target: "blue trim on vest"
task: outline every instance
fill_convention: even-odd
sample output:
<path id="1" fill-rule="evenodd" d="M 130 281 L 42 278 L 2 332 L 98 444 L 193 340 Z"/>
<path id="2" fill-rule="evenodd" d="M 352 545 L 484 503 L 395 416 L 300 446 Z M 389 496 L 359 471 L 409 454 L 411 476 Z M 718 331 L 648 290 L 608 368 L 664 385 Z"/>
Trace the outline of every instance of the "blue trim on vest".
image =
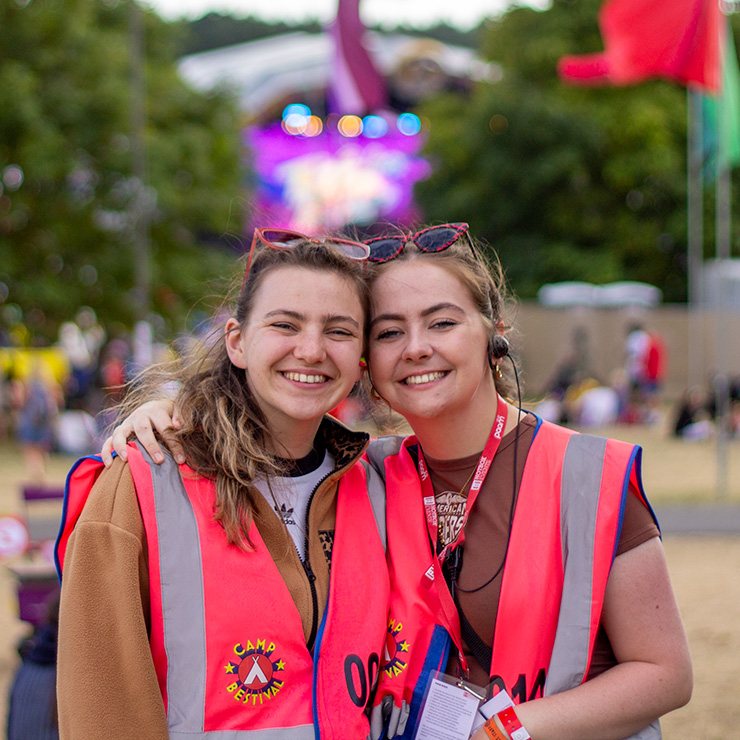
<path id="1" fill-rule="evenodd" d="M 633 468 L 637 470 L 637 479 L 640 493 L 645 504 L 660 532 L 660 526 L 654 511 L 644 491 L 641 472 L 642 458 L 642 447 L 638 445 L 634 445 L 628 463 L 622 489 L 618 524 L 612 557 L 612 562 L 614 561 L 620 541 L 627 498 L 629 494 L 629 485 Z"/>
<path id="2" fill-rule="evenodd" d="M 331 594 L 329 593 L 327 597 L 327 603 L 325 609 L 316 637 L 314 645 L 313 660 L 312 710 L 314 729 L 314 733 L 316 740 L 320 740 L 320 728 L 317 708 L 318 704 L 317 699 L 318 670 L 320 655 L 320 649 L 326 624 Z"/>
<path id="3" fill-rule="evenodd" d="M 622 490 L 620 496 L 620 503 L 617 528 L 613 546 L 612 559 L 612 564 L 616 556 L 620 540 L 627 498 L 629 494 L 629 485 L 631 476 L 632 466 L 634 462 L 635 454 L 635 450 L 633 449 L 625 474 L 622 486 Z"/>
<path id="4" fill-rule="evenodd" d="M 527 413 L 533 416 L 536 420 L 536 424 L 533 436 L 533 442 L 543 423 L 543 419 L 533 412 L 527 410 L 526 414 Z"/>
<path id="5" fill-rule="evenodd" d="M 445 670 L 448 660 L 451 642 L 451 638 L 448 632 L 440 625 L 435 625 L 421 672 L 413 692 L 409 715 L 407 721 L 403 735 L 400 736 L 402 740 L 410 740 L 413 736 L 416 728 L 419 711 L 423 702 L 430 675 L 432 673 Z"/>
<path id="6" fill-rule="evenodd" d="M 661 539 L 662 537 L 662 533 L 658 519 L 645 493 L 642 480 L 642 460 L 643 448 L 636 444 L 634 452 L 634 456 L 631 460 L 631 470 L 632 464 L 636 465 L 637 473 L 638 473 L 637 478 L 639 485 L 640 492 L 647 507 L 656 525 L 661 533 Z"/>
<path id="7" fill-rule="evenodd" d="M 56 540 L 54 550 L 54 561 L 57 573 L 58 579 L 61 585 L 62 577 L 62 571 L 61 564 L 59 560 L 59 547 L 62 535 L 64 531 L 66 522 L 69 496 L 69 486 L 71 477 L 79 466 L 86 460 L 93 460 L 103 463 L 101 455 L 88 455 L 80 458 L 74 463 L 65 480 L 65 493 L 63 501 L 63 507 L 60 524 L 60 528 Z"/>

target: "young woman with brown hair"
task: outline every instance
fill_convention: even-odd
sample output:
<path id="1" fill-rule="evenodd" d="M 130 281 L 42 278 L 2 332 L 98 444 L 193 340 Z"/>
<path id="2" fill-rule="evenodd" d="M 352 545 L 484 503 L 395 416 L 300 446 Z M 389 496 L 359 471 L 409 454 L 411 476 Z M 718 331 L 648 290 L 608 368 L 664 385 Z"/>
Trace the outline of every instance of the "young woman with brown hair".
<path id="1" fill-rule="evenodd" d="M 360 379 L 367 295 L 364 277 L 367 248 L 362 244 L 336 240 L 319 241 L 274 229 L 256 231 L 233 316 L 226 322 L 223 335 L 205 356 L 196 356 L 178 373 L 162 373 L 137 385 L 130 403 L 163 393 L 161 381 L 179 383 L 176 399 L 182 422 L 177 437 L 186 458 L 179 464 L 168 455 L 160 466 L 133 444 L 106 470 L 99 457 L 81 460 L 70 474 L 63 529 L 58 545 L 58 562 L 63 573 L 59 641 L 58 698 L 61 738 L 288 738 L 365 738 L 369 730 L 366 708 L 375 679 L 387 624 L 388 587 L 383 548 L 383 501 L 371 501 L 366 487 L 368 472 L 359 462 L 369 435 L 349 431 L 327 415 Z"/>

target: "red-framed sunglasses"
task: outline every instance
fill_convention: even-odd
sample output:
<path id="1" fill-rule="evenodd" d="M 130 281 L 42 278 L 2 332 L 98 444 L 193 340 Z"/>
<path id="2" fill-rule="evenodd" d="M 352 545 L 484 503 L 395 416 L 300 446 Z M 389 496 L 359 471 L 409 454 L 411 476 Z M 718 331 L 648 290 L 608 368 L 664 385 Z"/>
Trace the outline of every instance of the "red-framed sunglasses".
<path id="1" fill-rule="evenodd" d="M 367 259 L 372 262 L 381 263 L 394 259 L 400 254 L 406 243 L 410 241 L 422 252 L 433 253 L 444 251 L 457 241 L 461 236 L 468 233 L 469 227 L 467 223 L 450 223 L 428 227 L 413 234 L 376 237 L 365 241 L 370 251 Z"/>
<path id="2" fill-rule="evenodd" d="M 369 258 L 370 250 L 366 244 L 358 242 L 336 238 L 329 238 L 321 240 L 310 237 L 296 231 L 277 228 L 255 228 L 244 276 L 245 283 L 249 273 L 255 248 L 258 241 L 270 248 L 282 250 L 291 250 L 303 241 L 307 241 L 318 244 L 334 246 L 350 259 L 358 261 L 365 261 Z"/>

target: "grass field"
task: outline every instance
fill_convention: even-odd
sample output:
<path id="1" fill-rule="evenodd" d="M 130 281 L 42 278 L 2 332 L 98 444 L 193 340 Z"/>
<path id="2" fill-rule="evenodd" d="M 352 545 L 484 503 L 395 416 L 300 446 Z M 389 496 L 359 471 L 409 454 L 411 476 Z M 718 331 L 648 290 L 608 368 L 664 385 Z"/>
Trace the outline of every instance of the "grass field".
<path id="1" fill-rule="evenodd" d="M 691 536 L 683 537 L 667 535 L 664 544 L 673 583 L 689 637 L 694 660 L 695 682 L 694 697 L 688 706 L 665 717 L 663 721 L 663 733 L 665 740 L 730 740 L 740 737 L 740 598 L 740 537 Z M 646 491 L 653 503 L 710 502 L 717 500 L 716 484 L 717 454 L 713 442 L 692 444 L 670 439 L 657 427 L 621 427 L 603 431 L 613 436 L 641 444 L 644 449 L 644 475 Z M 17 602 L 14 580 L 3 567 L 0 571 L 0 727 L 4 728 L 8 686 L 17 663 L 15 645 L 28 631 L 28 626 L 17 619 Z M 19 491 L 24 478 L 23 460 L 14 444 L 0 443 L 0 514 L 21 510 Z M 728 448 L 728 491 L 723 501 L 740 504 L 740 441 L 733 441 Z M 56 457 L 50 461 L 49 481 L 62 483 L 72 459 Z"/>

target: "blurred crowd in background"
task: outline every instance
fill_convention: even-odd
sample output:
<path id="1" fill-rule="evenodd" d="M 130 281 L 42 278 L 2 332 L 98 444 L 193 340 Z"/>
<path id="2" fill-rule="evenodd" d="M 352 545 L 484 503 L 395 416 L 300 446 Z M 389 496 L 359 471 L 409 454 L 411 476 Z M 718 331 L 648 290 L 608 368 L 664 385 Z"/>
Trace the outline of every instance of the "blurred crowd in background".
<path id="1" fill-rule="evenodd" d="M 705 389 L 698 385 L 687 389 L 675 402 L 668 402 L 664 394 L 669 358 L 666 342 L 659 333 L 638 322 L 628 324 L 625 332 L 622 364 L 614 368 L 605 379 L 592 372 L 588 334 L 582 326 L 574 330 L 570 346 L 555 367 L 542 391 L 543 398 L 534 408 L 540 416 L 554 422 L 589 429 L 598 429 L 620 424 L 664 425 L 669 435 L 689 441 L 699 441 L 713 437 L 717 430 L 717 394 L 710 382 Z M 729 382 L 729 402 L 728 431 L 731 437 L 740 437 L 740 377 L 734 377 Z"/>
<path id="2" fill-rule="evenodd" d="M 91 308 L 82 306 L 73 320 L 61 324 L 55 345 L 44 347 L 20 346 L 19 337 L 0 336 L 0 440 L 17 440 L 25 459 L 28 480 L 41 482 L 45 479 L 47 457 L 52 451 L 75 457 L 98 451 L 116 415 L 116 406 L 122 399 L 128 382 L 151 363 L 175 358 L 178 347 L 211 330 L 213 323 L 204 318 L 189 335 L 178 337 L 171 347 L 155 342 L 151 325 L 142 321 L 129 333 L 109 337 Z M 664 425 L 669 434 L 692 442 L 710 438 L 716 434 L 716 396 L 713 388 L 689 387 L 676 402 L 668 404 L 663 393 L 669 358 L 666 344 L 660 334 L 635 321 L 625 329 L 622 364 L 612 370 L 608 378 L 601 378 L 591 371 L 589 336 L 584 328 L 575 328 L 569 348 L 554 368 L 533 409 L 545 419 L 577 427 L 596 430 L 619 424 Z M 334 413 L 349 426 L 362 424 L 373 410 L 362 393 L 350 396 Z M 740 437 L 740 377 L 730 381 L 729 434 Z"/>
<path id="3" fill-rule="evenodd" d="M 17 440 L 23 452 L 29 481 L 41 482 L 45 479 L 47 455 L 51 452 L 79 456 L 98 451 L 109 427 L 116 417 L 116 406 L 123 398 L 126 384 L 144 367 L 172 357 L 168 347 L 154 343 L 151 326 L 145 322 L 138 323 L 131 333 L 109 337 L 91 308 L 81 307 L 73 320 L 60 325 L 57 343 L 48 347 L 18 346 L 10 336 L 2 337 L 0 349 L 0 440 Z"/>

